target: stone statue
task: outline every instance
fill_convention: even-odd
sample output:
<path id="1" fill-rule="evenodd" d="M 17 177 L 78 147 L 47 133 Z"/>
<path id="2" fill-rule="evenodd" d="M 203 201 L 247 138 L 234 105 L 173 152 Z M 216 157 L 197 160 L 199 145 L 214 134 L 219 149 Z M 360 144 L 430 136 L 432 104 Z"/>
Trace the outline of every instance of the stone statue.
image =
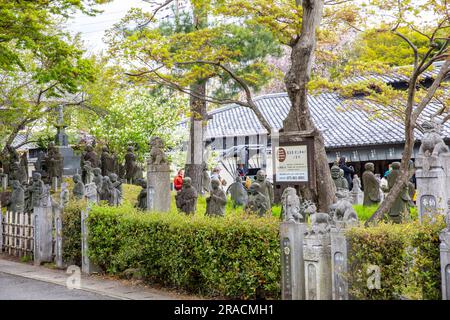
<path id="1" fill-rule="evenodd" d="M 83 183 L 80 175 L 77 174 L 73 176 L 74 187 L 73 192 L 74 198 L 80 200 L 78 199 L 83 199 L 85 195 L 85 187 Z"/>
<path id="2" fill-rule="evenodd" d="M 99 167 L 99 163 L 97 154 L 94 150 L 93 146 L 89 145 L 88 144 L 85 148 L 85 152 L 83 157 L 83 161 L 85 162 L 89 161 L 92 168 L 96 168 Z"/>
<path id="3" fill-rule="evenodd" d="M 241 176 L 237 176 L 234 181 L 230 186 L 227 191 L 227 193 L 230 193 L 234 209 L 238 206 L 244 206 L 247 204 L 248 200 L 248 193 L 244 186 L 243 185 Z"/>
<path id="4" fill-rule="evenodd" d="M 112 184 L 108 176 L 104 176 L 106 177 L 102 177 L 102 181 L 100 189 L 96 189 L 99 190 L 99 200 L 106 201 L 107 201 L 109 205 L 115 205 L 114 193 L 114 189 Z"/>
<path id="5" fill-rule="evenodd" d="M 13 190 L 7 205 L 9 211 L 15 213 L 23 213 L 25 209 L 25 191 L 24 189 L 18 180 L 14 180 L 13 182 L 12 180 L 12 186 Z"/>
<path id="6" fill-rule="evenodd" d="M 104 176 L 109 176 L 110 174 L 115 172 L 115 166 L 114 159 L 111 154 L 110 154 L 107 146 L 102 147 L 101 162 L 101 174 Z"/>
<path id="7" fill-rule="evenodd" d="M 60 206 L 62 207 L 66 207 L 69 202 L 69 193 L 68 186 L 67 182 L 63 182 L 62 184 L 61 182 L 60 202 Z"/>
<path id="8" fill-rule="evenodd" d="M 142 178 L 139 182 L 142 188 L 137 198 L 137 202 L 136 207 L 142 210 L 147 210 L 147 182 L 143 179 Z"/>
<path id="9" fill-rule="evenodd" d="M 401 223 L 409 214 L 409 204 L 410 198 L 408 190 L 408 186 L 405 186 L 402 190 L 399 195 L 396 199 L 388 214 L 390 219 L 391 219 L 396 223 Z M 388 184 L 387 193 L 391 190 L 395 183 L 398 178 L 399 180 L 400 173 L 400 169 L 401 165 L 400 162 L 393 162 L 391 165 L 392 171 L 387 177 Z"/>
<path id="10" fill-rule="evenodd" d="M 249 189 L 249 196 L 248 201 L 244 209 L 245 209 L 246 212 L 255 213 L 257 214 L 261 217 L 265 215 L 269 212 L 269 202 L 267 198 L 261 191 L 261 187 L 259 183 L 257 182 L 253 182 Z"/>
<path id="11" fill-rule="evenodd" d="M 6 148 L 8 152 L 8 161 L 4 163 L 3 162 L 4 169 L 6 174 L 10 174 L 8 175 L 11 176 L 11 172 L 10 167 L 15 163 L 20 161 L 18 152 L 12 146 L 8 145 Z"/>
<path id="12" fill-rule="evenodd" d="M 48 148 L 48 153 L 44 160 L 44 161 L 46 165 L 47 173 L 49 181 L 47 182 L 51 183 L 54 177 L 58 178 L 58 182 L 62 180 L 63 172 L 63 158 L 61 154 L 58 149 L 53 142 L 50 142 Z"/>
<path id="13" fill-rule="evenodd" d="M 20 159 L 20 163 L 21 173 L 24 180 L 24 181 L 28 181 L 29 180 L 28 165 L 28 161 L 27 152 L 25 152 L 21 155 Z"/>
<path id="14" fill-rule="evenodd" d="M 93 171 L 93 178 L 92 182 L 96 184 L 97 190 L 101 190 L 103 181 L 103 176 L 101 174 L 101 169 L 99 168 L 94 168 Z"/>
<path id="15" fill-rule="evenodd" d="M 332 216 L 335 221 L 341 221 L 347 223 L 353 223 L 358 221 L 358 217 L 357 214 L 348 198 L 348 194 L 343 191 L 337 191 L 336 194 L 337 201 L 329 207 Z"/>
<path id="16" fill-rule="evenodd" d="M 89 184 L 93 182 L 94 175 L 93 171 L 94 169 L 92 166 L 90 161 L 84 161 L 83 171 L 85 175 L 85 179 L 82 183 Z"/>
<path id="17" fill-rule="evenodd" d="M 266 196 L 267 206 L 267 210 L 271 211 L 272 205 L 274 201 L 274 193 L 272 184 L 266 179 L 266 172 L 263 170 L 259 170 L 256 175 L 256 180 L 258 183 L 260 187 L 260 192 Z"/>
<path id="18" fill-rule="evenodd" d="M 315 205 L 310 206 L 310 215 L 311 227 L 309 231 L 306 233 L 309 235 L 315 235 L 324 234 L 328 233 L 331 229 L 331 225 L 332 221 L 331 216 L 327 213 L 318 213 Z"/>
<path id="19" fill-rule="evenodd" d="M 159 137 L 151 137 L 149 145 L 150 143 L 151 151 L 150 149 L 148 164 L 153 164 L 157 165 L 162 164 L 167 164 L 168 162 L 167 158 L 164 151 L 164 145 L 163 140 Z"/>
<path id="20" fill-rule="evenodd" d="M 188 214 L 195 213 L 197 205 L 197 201 L 198 195 L 197 190 L 192 185 L 191 178 L 185 177 L 183 180 L 182 189 L 175 195 L 176 201 L 176 205 L 179 210 L 183 212 Z"/>
<path id="21" fill-rule="evenodd" d="M 44 183 L 41 179 L 41 174 L 36 172 L 33 175 L 32 179 L 33 179 L 32 183 L 30 187 L 31 199 L 31 208 L 37 207 L 41 205 L 41 202 L 45 194 L 44 194 L 46 189 Z"/>
<path id="22" fill-rule="evenodd" d="M 113 188 L 117 190 L 116 192 L 117 192 L 119 199 L 119 204 L 122 203 L 123 196 L 122 181 L 120 181 L 117 174 L 113 173 L 112 172 L 109 176 L 110 179 L 112 184 Z"/>
<path id="23" fill-rule="evenodd" d="M 449 148 L 445 143 L 442 137 L 441 133 L 442 129 L 440 124 L 436 120 L 432 119 L 423 122 L 422 127 L 424 130 L 424 132 L 419 150 L 419 155 L 432 156 L 438 156 L 442 153 L 449 153 Z"/>
<path id="24" fill-rule="evenodd" d="M 10 172 L 9 180 L 12 181 L 16 180 L 23 184 L 27 182 L 25 175 L 24 176 L 23 172 L 20 167 L 20 163 L 18 161 L 12 163 L 9 168 Z"/>
<path id="25" fill-rule="evenodd" d="M 337 164 L 334 164 L 331 169 L 331 175 L 334 182 L 337 190 L 343 189 L 347 189 L 348 191 L 348 183 L 346 179 L 344 177 L 344 172 L 342 169 L 341 170 Z"/>
<path id="26" fill-rule="evenodd" d="M 136 169 L 136 158 L 134 152 L 134 148 L 130 145 L 127 150 L 128 150 L 127 154 L 125 156 L 125 176 L 126 180 L 130 183 L 133 183 L 135 177 Z"/>
<path id="27" fill-rule="evenodd" d="M 45 157 L 45 153 L 41 150 L 38 152 L 37 159 L 37 160 L 34 165 L 36 171 L 41 172 L 43 170 L 42 165 L 43 167 L 43 162 Z"/>
<path id="28" fill-rule="evenodd" d="M 296 189 L 291 187 L 287 187 L 283 192 L 281 197 L 282 209 L 282 220 L 284 221 L 305 222 L 305 217 L 301 213 L 300 198 L 297 194 Z"/>
<path id="29" fill-rule="evenodd" d="M 202 174 L 202 193 L 205 192 L 210 192 L 211 183 L 211 179 L 210 175 L 208 171 L 208 168 L 206 163 L 203 163 Z"/>
<path id="30" fill-rule="evenodd" d="M 220 188 L 221 182 L 217 179 L 211 179 L 211 187 L 212 189 L 208 198 L 206 198 L 206 215 L 211 216 L 225 216 L 225 210 L 227 199 L 225 192 Z"/>
<path id="31" fill-rule="evenodd" d="M 351 191 L 354 193 L 358 193 L 362 192 L 361 187 L 361 181 L 356 173 L 353 178 L 353 187 Z"/>
<path id="32" fill-rule="evenodd" d="M 364 188 L 364 196 L 363 205 L 366 206 L 378 205 L 381 199 L 380 188 L 380 181 L 376 177 L 374 173 L 374 164 L 370 162 L 365 164 L 365 171 L 362 176 L 362 181 Z"/>

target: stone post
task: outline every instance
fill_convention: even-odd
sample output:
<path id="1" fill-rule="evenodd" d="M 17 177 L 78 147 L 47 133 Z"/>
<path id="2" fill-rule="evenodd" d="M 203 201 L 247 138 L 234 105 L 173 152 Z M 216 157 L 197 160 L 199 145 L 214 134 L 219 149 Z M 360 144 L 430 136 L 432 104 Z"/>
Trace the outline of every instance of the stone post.
<path id="1" fill-rule="evenodd" d="M 421 155 L 417 157 L 415 165 L 416 167 L 417 195 L 417 205 L 420 219 L 422 219 L 424 215 L 432 215 L 438 213 L 445 214 L 447 200 L 450 193 L 448 190 L 450 187 L 447 174 L 449 173 L 450 169 L 445 167 L 450 165 L 449 156 L 446 154 L 441 154 L 439 157 L 435 156 L 425 156 Z"/>
<path id="2" fill-rule="evenodd" d="M 169 212 L 170 210 L 171 199 L 170 186 L 170 169 L 169 165 L 165 163 L 161 164 L 156 164 L 148 163 L 147 178 L 147 210 L 151 211 L 164 212 Z"/>
<path id="3" fill-rule="evenodd" d="M 441 232 L 440 237 L 441 242 L 440 247 L 440 254 L 441 272 L 442 300 L 450 300 L 450 233 L 447 229 L 446 231 Z"/>
<path id="4" fill-rule="evenodd" d="M 63 268 L 62 246 L 62 228 L 61 211 L 61 207 L 57 205 L 55 206 L 54 207 L 54 212 L 55 234 L 55 260 L 57 268 Z"/>
<path id="5" fill-rule="evenodd" d="M 45 262 L 52 262 L 53 237 L 52 233 L 53 229 L 53 214 L 51 200 L 49 193 L 46 198 L 41 201 L 41 205 L 33 208 L 33 212 L 34 240 L 34 248 L 33 252 L 34 256 L 34 264 L 39 265 Z"/>
<path id="6" fill-rule="evenodd" d="M 8 174 L 4 174 L 2 178 L 1 184 L 2 188 L 2 191 L 6 191 L 8 187 Z"/>
<path id="7" fill-rule="evenodd" d="M 89 249 L 88 244 L 88 236 L 89 232 L 87 220 L 89 216 L 89 212 L 92 205 L 98 203 L 98 198 L 97 189 L 95 183 L 90 183 L 85 186 L 86 190 L 86 196 L 88 204 L 86 210 L 82 210 L 81 215 L 81 224 L 82 246 L 82 272 L 88 274 L 95 273 L 99 273 L 100 269 L 90 261 L 88 254 Z"/>
<path id="8" fill-rule="evenodd" d="M 306 224 L 292 221 L 280 223 L 281 264 L 282 268 L 282 300 L 305 300 L 305 278 L 303 254 L 303 248 L 304 234 L 306 230 Z"/>
<path id="9" fill-rule="evenodd" d="M 58 190 L 58 177 L 53 177 L 52 180 L 52 188 L 54 191 L 55 192 L 59 191 Z"/>
<path id="10" fill-rule="evenodd" d="M 3 251 L 3 218 L 1 202 L 0 200 L 0 253 L 4 252 Z"/>
<path id="11" fill-rule="evenodd" d="M 305 235 L 304 246 L 305 282 L 306 300 L 331 300 L 332 296 L 331 265 L 330 234 L 328 231 L 327 233 L 317 233 Z"/>
<path id="12" fill-rule="evenodd" d="M 349 300 L 348 287 L 348 268 L 347 264 L 348 258 L 348 243 L 345 234 L 346 228 L 345 223 L 336 220 L 336 225 L 332 227 L 330 232 L 331 240 L 331 259 L 332 281 L 332 300 Z"/>

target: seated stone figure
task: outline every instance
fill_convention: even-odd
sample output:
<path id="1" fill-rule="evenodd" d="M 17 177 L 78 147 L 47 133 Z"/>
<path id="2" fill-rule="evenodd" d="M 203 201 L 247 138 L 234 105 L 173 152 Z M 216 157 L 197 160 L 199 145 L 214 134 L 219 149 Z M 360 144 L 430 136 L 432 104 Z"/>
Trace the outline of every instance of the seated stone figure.
<path id="1" fill-rule="evenodd" d="M 35 172 L 33 175 L 32 182 L 31 186 L 29 188 L 31 196 L 31 208 L 37 207 L 41 206 L 41 202 L 43 199 L 45 190 L 45 186 L 43 181 L 41 179 L 41 174 Z"/>
<path id="2" fill-rule="evenodd" d="M 24 189 L 18 180 L 13 180 L 12 182 L 12 186 L 13 190 L 9 200 L 6 204 L 8 208 L 9 211 L 15 213 L 23 213 L 25 209 L 25 191 Z"/>
<path id="3" fill-rule="evenodd" d="M 266 196 L 260 191 L 261 188 L 259 183 L 255 182 L 250 186 L 249 193 L 249 198 L 246 206 L 245 207 L 245 211 L 251 213 L 255 213 L 259 215 L 260 217 L 265 216 L 268 212 L 269 208 L 268 207 L 268 200 Z"/>
<path id="4" fill-rule="evenodd" d="M 112 184 L 115 189 L 117 190 L 119 198 L 119 203 L 122 203 L 123 196 L 122 181 L 121 181 L 118 179 L 118 175 L 114 173 L 111 173 L 109 176 Z"/>
<path id="5" fill-rule="evenodd" d="M 300 200 L 299 196 L 297 196 L 297 191 L 291 187 L 287 187 L 283 192 L 281 197 L 282 209 L 282 220 L 285 221 L 304 222 L 304 217 L 301 213 L 301 209 Z"/>
<path id="6" fill-rule="evenodd" d="M 103 177 L 101 174 L 101 169 L 99 168 L 94 168 L 93 171 L 94 177 L 93 175 L 93 180 L 92 182 L 96 184 L 97 190 L 101 190 L 102 189 Z"/>
<path id="7" fill-rule="evenodd" d="M 353 223 L 358 221 L 358 217 L 357 214 L 348 198 L 348 194 L 342 191 L 338 191 L 336 194 L 337 201 L 330 206 L 331 215 L 335 221 L 341 221 L 347 223 Z"/>
<path id="8" fill-rule="evenodd" d="M 139 209 L 142 210 L 147 210 L 147 183 L 144 179 L 140 179 L 138 182 L 139 184 L 142 188 L 137 198 L 137 202 L 135 206 Z"/>
<path id="9" fill-rule="evenodd" d="M 163 140 L 159 137 L 152 137 L 149 144 L 150 144 L 151 150 L 150 150 L 148 163 L 157 165 L 164 164 L 168 163 L 167 158 L 164 151 L 164 145 Z"/>
<path id="10" fill-rule="evenodd" d="M 227 201 L 227 198 L 224 191 L 220 187 L 221 182 L 217 179 L 211 179 L 211 186 L 212 190 L 211 190 L 210 195 L 206 200 L 207 205 L 206 208 L 206 215 L 211 216 L 225 216 L 225 209 Z"/>
<path id="11" fill-rule="evenodd" d="M 234 209 L 238 206 L 245 206 L 248 200 L 248 193 L 242 183 L 242 178 L 238 175 L 235 180 L 230 186 L 227 191 L 227 193 L 230 193 Z"/>
<path id="12" fill-rule="evenodd" d="M 335 184 L 337 190 L 343 189 L 347 189 L 348 191 L 348 183 L 346 179 L 344 177 L 344 172 L 342 169 L 341 170 L 337 164 L 334 164 L 331 169 L 331 174 L 333 181 Z"/>
<path id="13" fill-rule="evenodd" d="M 176 201 L 176 205 L 179 210 L 187 214 L 195 213 L 197 205 L 197 201 L 198 195 L 197 190 L 192 185 L 192 179 L 186 176 L 183 180 L 182 189 L 175 195 Z"/>
<path id="14" fill-rule="evenodd" d="M 73 180 L 74 184 L 73 193 L 74 198 L 79 200 L 84 198 L 85 194 L 85 187 L 79 174 L 77 174 L 73 176 Z"/>
<path id="15" fill-rule="evenodd" d="M 408 190 L 408 186 L 405 186 L 402 190 L 399 195 L 396 199 L 388 214 L 390 219 L 395 223 L 400 223 L 409 217 L 409 203 L 411 199 Z M 391 165 L 392 171 L 387 177 L 388 184 L 387 193 L 391 190 L 400 175 L 400 169 L 401 165 L 400 162 L 393 162 Z"/>
<path id="16" fill-rule="evenodd" d="M 422 122 L 422 127 L 424 130 L 424 132 L 419 150 L 419 155 L 429 156 L 433 156 L 437 157 L 442 153 L 449 153 L 449 148 L 445 143 L 442 137 L 442 127 L 440 123 L 433 119 Z"/>
<path id="17" fill-rule="evenodd" d="M 83 170 L 85 174 L 85 181 L 82 183 L 89 184 L 93 182 L 94 175 L 93 171 L 94 169 L 92 166 L 90 161 L 84 161 Z"/>
<path id="18" fill-rule="evenodd" d="M 330 231 L 331 229 L 331 225 L 332 221 L 331 216 L 327 213 L 318 213 L 315 205 L 313 205 L 309 208 L 310 212 L 311 229 L 306 233 L 309 235 L 313 235 L 324 234 Z"/>

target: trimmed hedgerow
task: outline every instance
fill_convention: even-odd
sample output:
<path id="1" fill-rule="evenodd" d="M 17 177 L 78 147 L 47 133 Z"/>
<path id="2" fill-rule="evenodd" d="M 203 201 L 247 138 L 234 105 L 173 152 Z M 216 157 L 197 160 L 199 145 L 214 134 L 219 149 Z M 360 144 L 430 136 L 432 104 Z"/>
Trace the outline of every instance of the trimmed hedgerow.
<path id="1" fill-rule="evenodd" d="M 384 300 L 404 298 L 411 299 L 440 299 L 441 295 L 439 252 L 439 234 L 445 226 L 442 217 L 438 217 L 435 221 L 413 222 L 402 224 L 381 223 L 369 228 L 357 227 L 347 231 L 351 252 L 349 256 L 349 269 L 350 295 L 355 299 L 379 299 Z M 370 289 L 368 283 L 369 277 L 373 276 L 373 272 L 368 272 L 369 266 L 374 265 L 380 267 L 381 285 L 380 289 Z"/>
<path id="2" fill-rule="evenodd" d="M 274 217 L 264 218 L 235 214 L 222 218 L 215 218 L 199 215 L 187 216 L 173 212 L 168 214 L 156 213 L 142 213 L 129 206 L 123 206 L 118 208 L 104 207 L 95 207 L 91 210 L 89 218 L 89 254 L 93 262 L 100 266 L 109 273 L 119 274 L 130 268 L 138 269 L 140 274 L 150 280 L 203 295 L 246 299 L 254 298 L 263 291 L 267 297 L 279 298 L 281 274 L 280 268 L 279 229 L 279 220 Z"/>
<path id="3" fill-rule="evenodd" d="M 70 201 L 68 205 L 64 209 L 62 213 L 62 221 L 63 229 L 62 227 L 63 247 L 63 260 L 67 265 L 73 264 L 81 266 L 81 211 L 86 208 L 86 201 Z"/>

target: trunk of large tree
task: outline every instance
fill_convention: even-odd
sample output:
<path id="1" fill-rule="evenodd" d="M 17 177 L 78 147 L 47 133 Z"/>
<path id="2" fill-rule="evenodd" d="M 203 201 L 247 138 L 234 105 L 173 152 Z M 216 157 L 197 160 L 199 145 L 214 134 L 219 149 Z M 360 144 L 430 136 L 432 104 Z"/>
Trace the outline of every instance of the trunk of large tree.
<path id="1" fill-rule="evenodd" d="M 335 187 L 332 180 L 325 148 L 323 136 L 316 127 L 312 120 L 308 105 L 307 96 L 307 86 L 310 79 L 311 70 L 316 42 L 316 30 L 319 25 L 322 18 L 323 4 L 323 0 L 304 0 L 302 3 L 303 11 L 303 15 L 301 35 L 292 45 L 291 60 L 291 67 L 285 78 L 285 82 L 288 94 L 291 101 L 291 108 L 288 115 L 283 123 L 283 132 L 293 132 L 300 131 L 314 133 L 314 144 L 315 152 L 314 156 L 315 166 L 315 190 L 306 189 L 302 192 L 304 197 L 313 200 L 318 203 L 318 208 L 320 211 L 327 212 L 329 207 L 333 202 L 335 198 Z"/>
<path id="2" fill-rule="evenodd" d="M 188 145 L 187 158 L 185 169 L 185 176 L 192 178 L 192 185 L 196 188 L 198 192 L 201 192 L 202 182 L 202 176 L 203 162 L 208 159 L 204 159 L 204 134 L 207 123 L 207 118 L 206 101 L 192 96 L 190 98 L 190 109 L 191 113 L 190 124 L 190 136 Z M 206 93 L 206 80 L 204 82 L 190 86 L 192 90 L 204 96 Z"/>

